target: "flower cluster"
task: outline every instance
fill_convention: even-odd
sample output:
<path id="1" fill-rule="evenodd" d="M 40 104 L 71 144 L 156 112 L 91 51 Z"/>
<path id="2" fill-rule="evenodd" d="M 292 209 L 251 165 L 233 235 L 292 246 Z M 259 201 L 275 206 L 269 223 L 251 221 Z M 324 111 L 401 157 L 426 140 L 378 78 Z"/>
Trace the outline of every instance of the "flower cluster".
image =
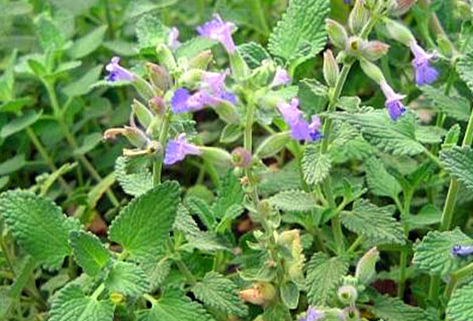
<path id="1" fill-rule="evenodd" d="M 316 115 L 312 116 L 312 122 L 310 123 L 304 119 L 302 111 L 298 109 L 299 104 L 299 100 L 297 98 L 293 98 L 290 103 L 283 102 L 278 105 L 278 109 L 282 115 L 286 123 L 290 126 L 291 130 L 291 134 L 294 139 L 297 140 L 315 141 L 322 138 L 320 131 L 321 123 L 320 118 Z"/>

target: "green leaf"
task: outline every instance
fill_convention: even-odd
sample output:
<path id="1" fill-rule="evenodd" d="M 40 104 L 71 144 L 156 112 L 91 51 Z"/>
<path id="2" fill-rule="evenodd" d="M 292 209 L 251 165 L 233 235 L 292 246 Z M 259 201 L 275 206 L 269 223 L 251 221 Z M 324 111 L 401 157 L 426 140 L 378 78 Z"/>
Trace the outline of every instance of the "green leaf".
<path id="1" fill-rule="evenodd" d="M 39 263 L 50 269 L 56 269 L 61 265 L 65 257 L 73 253 L 68 241 L 70 231 L 79 229 L 80 225 L 78 221 L 74 219 L 68 218 L 63 214 L 61 209 L 53 201 L 26 191 L 17 190 L 4 192 L 0 196 L 0 212 L 6 223 L 12 232 L 17 242 Z"/>
<path id="2" fill-rule="evenodd" d="M 2 128 L 0 132 L 0 138 L 4 139 L 12 135 L 25 129 L 33 124 L 41 117 L 42 111 L 38 112 L 31 110 L 27 110 L 23 115 L 16 118 L 11 121 Z"/>
<path id="3" fill-rule="evenodd" d="M 372 157 L 366 161 L 366 178 L 368 186 L 370 190 L 374 195 L 381 196 L 387 196 L 395 199 L 402 190 L 401 186 L 394 177 L 387 172 L 384 166 L 379 159 Z"/>
<path id="4" fill-rule="evenodd" d="M 98 0 L 83 0 L 79 1 L 61 0 L 47 0 L 59 8 L 69 12 L 76 16 L 82 14 L 88 10 L 98 2 Z"/>
<path id="5" fill-rule="evenodd" d="M 319 147 L 318 149 L 315 145 L 309 145 L 305 150 L 303 156 L 301 164 L 304 178 L 308 184 L 313 184 L 313 185 L 321 183 L 329 174 L 331 169 L 331 162 L 329 154 L 322 154 Z"/>
<path id="6" fill-rule="evenodd" d="M 415 136 L 415 130 L 417 122 L 415 116 L 411 113 L 406 113 L 395 122 L 391 121 L 386 111 L 375 111 L 357 114 L 346 113 L 344 112 L 334 114 L 334 117 L 351 124 L 358 128 L 363 135 L 369 142 L 383 151 L 395 155 L 408 155 L 412 156 L 422 153 L 425 149 L 423 145 L 418 142 Z"/>
<path id="7" fill-rule="evenodd" d="M 473 190 L 473 150 L 469 147 L 462 147 L 454 146 L 451 148 L 443 149 L 440 153 L 439 159 L 441 163 L 450 174 L 451 175 L 463 183 L 470 191 Z"/>
<path id="8" fill-rule="evenodd" d="M 455 93 L 448 96 L 444 95 L 442 90 L 440 90 L 431 86 L 422 86 L 422 90 L 425 95 L 427 99 L 431 100 L 434 107 L 439 111 L 456 120 L 464 121 L 468 121 L 470 113 L 470 104 L 468 100 L 462 97 Z"/>
<path id="9" fill-rule="evenodd" d="M 376 244 L 405 244 L 402 225 L 392 216 L 392 211 L 387 207 L 380 208 L 366 200 L 362 199 L 355 202 L 352 211 L 343 211 L 341 215 L 341 219 L 344 226 L 351 231 L 367 238 Z"/>
<path id="10" fill-rule="evenodd" d="M 292 0 L 282 18 L 277 24 L 270 36 L 268 46 L 270 52 L 275 56 L 280 57 L 288 61 L 298 59 L 302 61 L 315 56 L 323 49 L 326 43 L 326 35 L 325 22 L 330 10 L 330 5 L 328 1 L 324 0 Z"/>
<path id="11" fill-rule="evenodd" d="M 442 128 L 434 126 L 418 126 L 420 127 L 416 128 L 415 135 L 417 139 L 421 142 L 425 144 L 432 144 L 441 143 L 442 139 L 445 135 L 446 134 L 446 130 Z"/>
<path id="12" fill-rule="evenodd" d="M 254 69 L 260 66 L 265 59 L 271 59 L 265 48 L 258 44 L 254 42 L 249 42 L 238 46 L 237 49 L 240 54 L 251 69 Z"/>
<path id="13" fill-rule="evenodd" d="M 51 308 L 48 321 L 113 321 L 114 308 L 112 304 L 109 300 L 97 300 L 97 298 L 93 296 L 86 296 L 80 286 L 75 284 L 69 284 L 63 288 L 53 300 L 51 306 Z"/>
<path id="14" fill-rule="evenodd" d="M 136 32 L 138 40 L 138 46 L 140 50 L 152 47 L 152 48 L 156 48 L 157 44 L 166 43 L 168 38 L 169 28 L 164 25 L 163 24 L 158 17 L 150 14 L 146 14 L 136 23 Z"/>
<path id="15" fill-rule="evenodd" d="M 283 302 L 289 309 L 293 309 L 297 308 L 299 302 L 299 298 L 300 294 L 298 286 L 293 282 L 291 281 L 285 281 L 281 286 L 281 298 Z"/>
<path id="16" fill-rule="evenodd" d="M 349 265 L 346 260 L 340 257 L 334 257 L 330 258 L 324 253 L 319 252 L 314 254 L 307 266 L 306 288 L 307 286 L 309 304 L 316 306 L 325 306 L 329 298 L 334 295 L 336 289 L 348 271 Z"/>
<path id="17" fill-rule="evenodd" d="M 318 207 L 317 203 L 313 195 L 310 194 L 303 191 L 295 190 L 288 191 L 284 191 L 277 194 L 268 199 L 271 204 L 277 208 L 286 211 L 308 211 Z"/>
<path id="18" fill-rule="evenodd" d="M 171 269 L 171 261 L 168 256 L 160 256 L 141 263 L 140 267 L 141 267 L 147 276 L 150 282 L 150 292 L 154 292 L 167 278 Z"/>
<path id="19" fill-rule="evenodd" d="M 86 56 L 94 51 L 101 45 L 107 30 L 107 24 L 102 26 L 98 27 L 83 37 L 75 41 L 73 45 L 67 50 L 67 54 L 74 59 L 79 59 Z"/>
<path id="20" fill-rule="evenodd" d="M 433 275 L 445 275 L 456 269 L 458 266 L 459 260 L 452 255 L 452 248 L 457 245 L 473 245 L 473 240 L 464 234 L 458 228 L 454 230 L 445 232 L 433 231 L 429 232 L 415 248 L 413 260 L 414 266 L 420 271 Z"/>
<path id="21" fill-rule="evenodd" d="M 38 38 L 40 44 L 42 48 L 45 52 L 49 50 L 58 50 L 62 49 L 64 45 L 66 40 L 64 35 L 52 19 L 44 14 L 36 17 L 35 22 L 36 28 L 35 28 Z"/>
<path id="22" fill-rule="evenodd" d="M 473 300 L 471 299 L 473 296 L 473 282 L 458 288 L 454 291 L 452 296 L 448 303 L 446 313 L 446 318 L 450 321 L 469 321 L 473 319 Z"/>
<path id="23" fill-rule="evenodd" d="M 176 51 L 176 58 L 186 58 L 190 60 L 198 55 L 204 51 L 209 49 L 213 47 L 217 42 L 214 41 L 207 38 L 201 37 L 195 37 L 183 43 Z"/>
<path id="24" fill-rule="evenodd" d="M 175 218 L 178 204 L 180 199 L 179 194 L 180 193 L 179 186 L 176 182 L 167 181 L 142 195 L 132 200 L 120 213 L 114 220 L 110 226 L 109 235 L 110 240 L 119 243 L 128 254 L 133 258 L 140 260 L 144 260 L 151 256 L 159 254 L 162 245 L 168 236 Z"/>
<path id="25" fill-rule="evenodd" d="M 238 292 L 238 287 L 230 280 L 215 272 L 209 272 L 204 277 L 201 282 L 198 282 L 192 289 L 192 291 L 198 300 L 203 302 L 206 305 L 214 308 L 227 314 L 236 316 L 245 317 L 248 313 L 248 307 L 240 300 Z"/>
<path id="26" fill-rule="evenodd" d="M 172 294 L 170 295 L 166 295 L 154 302 L 151 309 L 145 310 L 141 310 L 137 312 L 137 320 L 142 321 L 215 321 L 199 303 L 190 300 L 187 296 Z"/>
<path id="27" fill-rule="evenodd" d="M 15 279 L 13 284 L 11 285 L 9 293 L 10 298 L 15 300 L 19 299 L 20 295 L 27 284 L 30 281 L 37 263 L 31 256 L 27 256 L 22 259 L 20 268 L 16 269 L 15 274 Z"/>
<path id="28" fill-rule="evenodd" d="M 187 203 L 189 208 L 192 213 L 197 215 L 202 223 L 206 226 L 207 230 L 212 230 L 216 223 L 215 215 L 214 214 L 205 201 L 196 197 L 187 197 Z"/>
<path id="29" fill-rule="evenodd" d="M 69 236 L 70 243 L 72 247 L 75 258 L 78 264 L 88 275 L 95 276 L 109 263 L 111 258 L 109 252 L 95 235 L 84 231 L 72 231 Z"/>
<path id="30" fill-rule="evenodd" d="M 74 154 L 79 155 L 83 155 L 89 152 L 95 148 L 102 140 L 102 134 L 97 132 L 96 133 L 92 133 L 85 136 L 82 145 L 78 148 L 74 150 Z"/>
<path id="31" fill-rule="evenodd" d="M 143 14 L 150 12 L 155 11 L 160 8 L 161 8 L 175 4 L 179 0 L 155 0 L 151 1 L 147 0 L 135 0 L 130 3 L 130 7 L 126 15 L 126 19 L 132 19 L 138 17 Z"/>
<path id="32" fill-rule="evenodd" d="M 432 319 L 427 312 L 420 308 L 405 304 L 400 299 L 386 296 L 382 296 L 377 293 L 374 300 L 375 304 L 367 306 L 370 311 L 380 318 L 386 321 L 432 321 Z"/>
<path id="33" fill-rule="evenodd" d="M 19 154 L 1 163 L 0 164 L 0 175 L 4 175 L 12 173 L 17 171 L 24 167 L 27 163 L 25 159 L 25 155 L 23 154 Z"/>
<path id="34" fill-rule="evenodd" d="M 457 64 L 457 69 L 458 73 L 462 79 L 468 86 L 473 93 L 473 52 L 472 54 L 471 52 L 466 55 L 460 58 Z M 453 107 L 455 106 L 450 106 Z"/>
<path id="35" fill-rule="evenodd" d="M 63 89 L 63 92 L 70 97 L 80 96 L 84 95 L 88 93 L 92 90 L 91 86 L 96 83 L 99 79 L 103 69 L 103 65 L 99 65 L 92 68 L 79 79 L 72 82 Z"/>
<path id="36" fill-rule="evenodd" d="M 149 280 L 144 271 L 139 267 L 133 263 L 120 261 L 116 261 L 111 270 L 104 283 L 107 289 L 113 292 L 117 292 L 127 296 L 137 297 L 147 292 L 150 286 Z"/>
<path id="37" fill-rule="evenodd" d="M 145 193 L 150 190 L 153 186 L 153 181 L 151 173 L 146 169 L 141 168 L 137 171 L 129 174 L 127 168 L 128 162 L 125 157 L 117 157 L 115 165 L 115 172 L 117 180 L 125 192 L 130 195 L 137 197 Z"/>
<path id="38" fill-rule="evenodd" d="M 233 173 L 233 171 L 228 170 L 223 178 L 217 191 L 217 198 L 215 202 L 212 207 L 212 210 L 216 217 L 219 218 L 223 217 L 227 211 L 232 205 L 239 204 L 243 203 L 243 198 L 245 194 L 242 188 L 239 180 Z"/>
<path id="39" fill-rule="evenodd" d="M 234 124 L 227 124 L 222 131 L 220 138 L 220 142 L 225 143 L 231 143 L 236 141 L 237 140 L 242 136 L 243 132 L 241 126 Z"/>

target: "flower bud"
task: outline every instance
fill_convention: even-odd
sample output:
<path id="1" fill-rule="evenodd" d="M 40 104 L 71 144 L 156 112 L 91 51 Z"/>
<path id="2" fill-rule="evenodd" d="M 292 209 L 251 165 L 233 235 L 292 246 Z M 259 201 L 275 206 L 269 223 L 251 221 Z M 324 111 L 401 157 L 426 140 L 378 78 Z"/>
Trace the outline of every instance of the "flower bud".
<path id="1" fill-rule="evenodd" d="M 116 292 L 112 292 L 110 295 L 110 299 L 113 304 L 115 305 L 119 305 L 123 304 L 125 300 L 125 296 L 123 294 Z"/>
<path id="2" fill-rule="evenodd" d="M 103 136 L 105 140 L 110 140 L 115 139 L 117 135 L 122 135 L 126 137 L 134 147 L 143 148 L 147 146 L 149 142 L 149 138 L 140 130 L 138 128 L 134 127 L 125 126 L 124 128 L 113 128 L 106 130 Z"/>
<path id="3" fill-rule="evenodd" d="M 148 101 L 148 105 L 153 112 L 157 115 L 161 115 L 163 114 L 165 110 L 165 106 L 163 98 L 159 96 L 154 96 L 153 98 Z"/>
<path id="4" fill-rule="evenodd" d="M 344 285 L 338 289 L 337 295 L 341 303 L 352 306 L 354 305 L 358 296 L 358 293 L 355 287 L 351 285 Z"/>
<path id="5" fill-rule="evenodd" d="M 273 210 L 273 209 L 269 201 L 265 200 L 261 200 L 257 205 L 257 212 L 263 217 L 268 217 L 271 213 Z"/>
<path id="6" fill-rule="evenodd" d="M 343 49 L 345 46 L 346 41 L 348 37 L 347 33 L 343 25 L 342 25 L 336 21 L 331 19 L 326 19 L 326 27 L 328 35 L 332 43 L 337 47 L 341 49 Z"/>
<path id="7" fill-rule="evenodd" d="M 151 84 L 142 78 L 138 76 L 135 76 L 131 82 L 131 83 L 139 95 L 146 101 L 150 99 L 155 95 L 155 91 Z"/>
<path id="8" fill-rule="evenodd" d="M 176 62 L 172 53 L 168 47 L 164 44 L 159 44 L 156 49 L 157 58 L 160 63 L 160 64 L 164 66 L 168 72 L 172 72 L 176 67 Z"/>
<path id="9" fill-rule="evenodd" d="M 204 77 L 205 71 L 200 69 L 192 69 L 187 71 L 178 79 L 179 87 L 194 88 L 196 88 L 199 82 L 202 81 L 203 77 Z"/>
<path id="10" fill-rule="evenodd" d="M 413 35 L 409 29 L 407 27 L 400 23 L 396 21 L 389 19 L 385 19 L 384 21 L 389 36 L 395 40 L 402 43 L 407 46 L 412 42 L 410 41 L 415 41 L 415 39 Z"/>
<path id="11" fill-rule="evenodd" d="M 360 59 L 360 65 L 364 73 L 369 77 L 379 84 L 380 83 L 385 79 L 383 74 L 380 68 L 376 66 L 376 65 L 365 59 Z"/>
<path id="12" fill-rule="evenodd" d="M 248 151 L 241 147 L 239 147 L 232 151 L 232 164 L 237 167 L 243 168 L 247 168 L 250 164 L 252 159 L 252 156 Z"/>
<path id="13" fill-rule="evenodd" d="M 255 157 L 262 159 L 270 157 L 276 154 L 285 147 L 287 143 L 291 140 L 290 132 L 282 132 L 280 133 L 274 134 L 265 139 L 258 147 L 255 154 Z"/>
<path id="14" fill-rule="evenodd" d="M 356 268 L 355 277 L 357 277 L 361 283 L 367 285 L 375 278 L 376 272 L 375 265 L 379 258 L 379 252 L 376 247 L 374 247 L 364 254 L 362 258 L 358 262 Z"/>
<path id="15" fill-rule="evenodd" d="M 355 307 L 347 307 L 349 308 L 345 308 L 342 313 L 341 318 L 344 321 L 359 321 L 361 316 L 359 310 Z"/>
<path id="16" fill-rule="evenodd" d="M 264 87 L 269 85 L 273 79 L 276 72 L 277 66 L 271 59 L 267 59 L 263 61 L 262 65 L 254 70 L 251 75 L 249 80 L 251 84 L 256 88 Z"/>
<path id="17" fill-rule="evenodd" d="M 359 34 L 363 28 L 367 23 L 370 17 L 370 13 L 369 11 L 365 6 L 365 0 L 356 0 L 355 4 L 349 16 L 348 23 L 350 29 L 353 34 Z"/>
<path id="18" fill-rule="evenodd" d="M 240 298 L 244 301 L 249 302 L 256 305 L 263 305 L 273 300 L 276 296 L 277 292 L 275 288 L 271 283 L 265 282 L 260 282 L 251 288 L 241 291 L 240 292 Z"/>
<path id="19" fill-rule="evenodd" d="M 327 50 L 324 52 L 323 71 L 324 78 L 327 84 L 331 87 L 335 87 L 340 73 L 338 64 L 333 55 L 331 50 Z"/>
<path id="20" fill-rule="evenodd" d="M 149 109 L 140 102 L 138 100 L 134 99 L 132 105 L 131 105 L 133 112 L 136 116 L 137 117 L 139 122 L 144 128 L 148 128 L 148 127 L 151 123 L 153 119 L 153 115 Z"/>
<path id="21" fill-rule="evenodd" d="M 189 62 L 189 67 L 192 68 L 201 69 L 206 70 L 211 61 L 212 61 L 213 57 L 211 50 L 206 50 L 193 57 Z"/>
<path id="22" fill-rule="evenodd" d="M 397 5 L 395 9 L 393 10 L 393 14 L 399 16 L 404 14 L 407 13 L 416 2 L 418 0 L 397 0 Z"/>
<path id="23" fill-rule="evenodd" d="M 233 77 L 237 79 L 241 79 L 246 77 L 250 74 L 250 70 L 248 66 L 240 54 L 236 49 L 234 53 L 229 53 L 229 57 L 230 65 Z"/>
<path id="24" fill-rule="evenodd" d="M 214 147 L 200 146 L 199 145 L 199 149 L 201 152 L 201 156 L 208 161 L 216 165 L 218 165 L 224 167 L 229 167 L 231 163 L 232 158 L 230 154 L 226 151 L 222 149 Z"/>
<path id="25" fill-rule="evenodd" d="M 169 73 L 162 67 L 158 65 L 151 63 L 147 63 L 146 67 L 147 67 L 149 78 L 153 86 L 159 89 L 163 92 L 165 92 L 170 88 L 171 80 L 170 81 Z"/>
<path id="26" fill-rule="evenodd" d="M 345 46 L 345 51 L 354 56 L 358 56 L 362 51 L 365 45 L 366 41 L 358 37 L 351 37 L 347 39 Z"/>
<path id="27" fill-rule="evenodd" d="M 389 49 L 389 45 L 386 44 L 379 41 L 370 41 L 364 45 L 362 49 L 362 56 L 367 59 L 371 61 L 375 61 L 386 55 Z"/>

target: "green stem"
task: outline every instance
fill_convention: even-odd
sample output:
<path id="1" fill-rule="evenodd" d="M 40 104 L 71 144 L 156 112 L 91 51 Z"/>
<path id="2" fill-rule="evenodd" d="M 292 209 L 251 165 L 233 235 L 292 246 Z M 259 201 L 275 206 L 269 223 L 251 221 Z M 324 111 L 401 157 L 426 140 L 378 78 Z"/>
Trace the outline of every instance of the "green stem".
<path id="1" fill-rule="evenodd" d="M 78 149 L 78 145 L 64 120 L 64 116 L 61 108 L 60 107 L 54 87 L 52 83 L 43 79 L 42 81 L 45 87 L 49 96 L 55 117 L 60 126 L 61 130 L 65 136 L 69 144 L 72 148 L 74 150 Z M 103 179 L 102 178 L 93 166 L 84 155 L 80 154 L 75 155 L 73 151 L 74 157 L 80 161 L 83 165 L 89 172 L 94 179 L 100 183 Z M 116 207 L 119 207 L 119 202 L 110 187 L 106 192 L 107 195 L 112 204 Z"/>
<path id="2" fill-rule="evenodd" d="M 269 36 L 270 32 L 266 18 L 263 5 L 261 0 L 254 0 L 251 2 L 249 2 L 254 4 L 255 8 L 254 12 L 256 12 L 258 16 L 258 20 L 260 21 L 260 25 L 262 28 L 263 34 L 266 39 Z"/>
<path id="3" fill-rule="evenodd" d="M 398 292 L 398 296 L 401 300 L 403 298 L 405 289 L 406 274 L 407 266 L 407 260 L 408 254 L 406 250 L 402 250 L 400 254 L 400 266 L 399 277 Z"/>
<path id="4" fill-rule="evenodd" d="M 473 273 L 473 263 L 470 263 L 470 264 L 452 273 L 449 281 L 445 290 L 444 295 L 447 300 L 449 299 L 456 286 L 458 282 L 459 281 L 466 278 L 467 277 L 471 276 Z"/>
<path id="5" fill-rule="evenodd" d="M 162 170 L 166 144 L 168 137 L 170 122 L 171 113 L 166 112 L 161 128 L 158 140 L 162 149 L 153 165 L 153 182 L 154 186 L 159 185 L 161 181 Z"/>
<path id="6" fill-rule="evenodd" d="M 193 286 L 197 283 L 196 279 L 188 268 L 182 260 L 175 260 L 176 264 L 181 272 L 186 278 L 189 285 Z"/>
<path id="7" fill-rule="evenodd" d="M 407 265 L 408 253 L 406 250 L 402 250 L 400 254 L 400 261 L 399 265 L 400 269 L 399 273 L 398 296 L 402 299 L 404 295 L 406 278 L 407 270 Z M 409 235 L 409 228 L 408 219 L 410 212 L 410 207 L 413 195 L 412 191 L 409 190 L 404 192 L 404 207 L 401 212 L 400 218 L 403 225 L 405 238 L 407 239 Z"/>
<path id="8" fill-rule="evenodd" d="M 244 134 L 244 149 L 251 155 L 253 155 L 253 145 L 252 136 L 254 120 L 254 113 L 255 105 L 251 96 L 248 100 L 246 115 Z M 247 176 L 249 183 L 253 190 L 252 193 L 253 201 L 256 207 L 259 198 L 258 195 L 254 177 L 252 172 L 250 168 L 246 168 L 245 171 L 245 175 Z"/>
<path id="9" fill-rule="evenodd" d="M 105 290 L 105 286 L 104 283 L 101 283 L 97 289 L 92 293 L 91 298 L 96 299 L 97 299 L 100 294 Z"/>
<path id="10" fill-rule="evenodd" d="M 438 289 L 440 285 L 440 276 L 438 275 L 432 275 L 431 278 L 428 297 L 431 302 L 435 304 L 437 303 L 438 299 Z"/>
<path id="11" fill-rule="evenodd" d="M 353 253 L 358 247 L 362 242 L 363 241 L 363 237 L 362 236 L 358 236 L 357 238 L 351 245 L 348 249 L 347 251 L 347 255 L 349 253 Z"/>
<path id="12" fill-rule="evenodd" d="M 3 236 L 3 232 L 0 228 L 0 248 L 1 248 L 6 261 L 9 268 L 13 274 L 14 276 L 15 274 L 15 273 L 13 265 L 13 261 L 12 256 Z"/>

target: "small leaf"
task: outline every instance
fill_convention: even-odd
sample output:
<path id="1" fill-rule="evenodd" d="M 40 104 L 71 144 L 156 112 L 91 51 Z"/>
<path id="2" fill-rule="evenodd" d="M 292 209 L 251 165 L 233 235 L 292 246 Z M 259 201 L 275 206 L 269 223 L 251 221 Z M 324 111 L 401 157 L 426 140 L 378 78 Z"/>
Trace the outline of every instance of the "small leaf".
<path id="1" fill-rule="evenodd" d="M 136 27 L 136 32 L 138 40 L 139 45 L 139 49 L 154 48 L 159 44 L 167 42 L 169 30 L 165 25 L 163 25 L 159 18 L 155 16 L 148 14 L 150 15 L 145 15 L 137 22 Z"/>
<path id="2" fill-rule="evenodd" d="M 446 318 L 450 321 L 469 321 L 473 319 L 473 302 L 471 299 L 473 296 L 473 282 L 458 288 L 454 291 L 452 296 L 448 303 L 446 313 Z"/>
<path id="3" fill-rule="evenodd" d="M 204 224 L 207 229 L 208 230 L 212 230 L 214 226 L 216 223 L 215 215 L 214 214 L 205 201 L 196 197 L 188 197 L 187 202 L 188 206 L 192 213 L 197 215 L 202 223 Z"/>
<path id="4" fill-rule="evenodd" d="M 473 150 L 469 147 L 462 147 L 454 146 L 451 148 L 443 149 L 440 153 L 439 159 L 441 163 L 450 174 L 454 177 L 460 181 L 471 191 L 473 190 Z"/>
<path id="5" fill-rule="evenodd" d="M 274 206 L 279 209 L 287 211 L 308 211 L 318 207 L 314 196 L 308 193 L 302 191 L 294 190 L 289 191 L 284 191 L 277 194 L 267 200 Z"/>
<path id="6" fill-rule="evenodd" d="M 212 210 L 216 217 L 219 218 L 223 217 L 229 208 L 233 205 L 242 203 L 244 195 L 245 194 L 237 177 L 229 169 L 221 181 L 220 185 L 217 191 L 217 198 L 212 206 Z"/>
<path id="7" fill-rule="evenodd" d="M 74 59 L 79 59 L 86 56 L 91 53 L 95 51 L 102 43 L 104 37 L 107 30 L 107 24 L 102 26 L 98 27 L 83 37 L 75 41 L 73 45 L 67 50 L 67 54 Z"/>
<path id="8" fill-rule="evenodd" d="M 38 112 L 31 110 L 27 110 L 23 115 L 16 118 L 11 121 L 2 128 L 0 132 L 0 138 L 4 139 L 14 134 L 23 130 L 32 125 L 41 117 L 42 111 Z"/>
<path id="9" fill-rule="evenodd" d="M 96 300 L 98 298 L 86 296 L 80 286 L 71 283 L 60 290 L 57 296 L 53 299 L 48 321 L 113 321 L 114 308 L 112 304 L 109 300 Z"/>
<path id="10" fill-rule="evenodd" d="M 240 54 L 251 69 L 254 69 L 260 66 L 265 59 L 271 59 L 265 48 L 258 44 L 254 42 L 249 42 L 238 46 L 237 49 Z"/>
<path id="11" fill-rule="evenodd" d="M 292 0 L 282 18 L 277 24 L 270 36 L 268 47 L 270 52 L 275 56 L 280 57 L 286 60 L 294 60 L 298 58 L 302 61 L 315 56 L 323 49 L 326 43 L 326 38 L 325 19 L 328 15 L 330 8 L 329 2 L 325 0 Z"/>
<path id="12" fill-rule="evenodd" d="M 234 124 L 227 124 L 222 131 L 220 138 L 220 142 L 225 143 L 230 143 L 234 142 L 240 138 L 243 134 L 243 132 L 241 126 Z"/>
<path id="13" fill-rule="evenodd" d="M 125 157 L 117 157 L 115 165 L 115 173 L 118 181 L 120 185 L 127 194 L 137 197 L 145 193 L 150 190 L 153 186 L 153 181 L 152 176 L 148 169 L 144 168 L 140 168 L 135 172 L 129 173 L 127 166 L 129 162 Z"/>
<path id="14" fill-rule="evenodd" d="M 374 300 L 375 304 L 371 306 L 369 304 L 368 308 L 372 313 L 386 321 L 433 321 L 429 314 L 421 308 L 405 304 L 400 299 L 386 296 L 382 296 L 377 294 Z"/>
<path id="15" fill-rule="evenodd" d="M 299 298 L 300 294 L 298 286 L 293 282 L 291 281 L 285 281 L 281 286 L 281 298 L 283 302 L 289 309 L 293 309 L 297 308 L 299 302 Z"/>
<path id="16" fill-rule="evenodd" d="M 46 198 L 37 196 L 33 193 L 19 190 L 3 192 L 0 197 L 0 213 L 13 234 L 16 240 L 38 263 L 42 264 L 47 268 L 55 269 L 61 265 L 65 257 L 71 254 L 72 250 L 68 242 L 68 238 L 70 231 L 79 229 L 80 225 L 78 221 L 68 218 L 63 214 L 61 209 L 52 201 Z"/>
<path id="17" fill-rule="evenodd" d="M 175 182 L 167 181 L 142 195 L 132 200 L 120 213 L 114 220 L 110 226 L 109 235 L 110 240 L 119 243 L 123 248 L 127 252 L 134 258 L 140 260 L 144 260 L 151 256 L 155 256 L 159 254 L 162 245 L 169 234 L 175 218 L 178 204 L 180 200 L 179 195 L 179 185 Z"/>
<path id="18" fill-rule="evenodd" d="M 320 183 L 327 177 L 330 172 L 331 168 L 331 162 L 329 154 L 322 154 L 319 148 L 313 145 L 309 145 L 304 152 L 301 164 L 304 177 L 307 183 L 315 185 Z"/>
<path id="19" fill-rule="evenodd" d="M 24 167 L 27 163 L 25 159 L 25 155 L 23 154 L 19 154 L 1 163 L 0 164 L 0 175 L 4 175 L 12 173 L 17 171 Z"/>
<path id="20" fill-rule="evenodd" d="M 370 240 L 376 244 L 405 244 L 402 225 L 392 216 L 392 211 L 386 208 L 380 208 L 371 203 L 367 200 L 362 199 L 355 202 L 352 211 L 348 212 L 346 211 L 342 212 L 341 217 L 342 222 L 345 227 L 359 235 L 363 236 Z"/>
<path id="21" fill-rule="evenodd" d="M 384 166 L 379 159 L 372 157 L 366 161 L 366 175 L 367 183 L 371 192 L 375 195 L 380 196 L 387 196 L 395 199 L 402 190 L 401 186 L 394 177 L 387 172 Z"/>
<path id="22" fill-rule="evenodd" d="M 69 236 L 70 243 L 74 252 L 74 256 L 78 264 L 88 275 L 95 276 L 107 265 L 111 258 L 109 252 L 95 235 L 84 231 L 72 231 Z"/>
<path id="23" fill-rule="evenodd" d="M 248 313 L 248 308 L 239 298 L 237 286 L 230 280 L 215 272 L 210 272 L 205 275 L 202 281 L 197 283 L 192 290 L 198 300 L 202 301 L 206 305 L 228 314 L 236 316 L 245 317 Z"/>
<path id="24" fill-rule="evenodd" d="M 456 120 L 468 121 L 470 113 L 470 104 L 468 100 L 462 97 L 457 94 L 452 94 L 448 96 L 444 95 L 442 90 L 440 90 L 431 86 L 422 86 L 422 90 L 427 98 L 432 101 L 433 106 L 437 108 L 437 110 Z"/>
<path id="25" fill-rule="evenodd" d="M 91 133 L 84 137 L 84 140 L 82 145 L 78 148 L 74 150 L 74 154 L 79 155 L 83 155 L 87 153 L 96 147 L 102 140 L 102 134 L 100 133 Z"/>
<path id="26" fill-rule="evenodd" d="M 72 82 L 63 89 L 64 93 L 70 97 L 80 96 L 84 95 L 88 93 L 92 90 L 91 86 L 96 83 L 99 79 L 103 69 L 103 65 L 98 65 L 91 69 L 80 78 L 73 82 Z"/>
<path id="27" fill-rule="evenodd" d="M 128 262 L 116 261 L 112 268 L 104 283 L 106 287 L 111 291 L 120 293 L 127 296 L 137 297 L 145 293 L 149 290 L 150 284 L 148 278 L 142 269 L 133 263 Z"/>
<path id="28" fill-rule="evenodd" d="M 445 232 L 433 231 L 429 232 L 415 248 L 413 260 L 414 266 L 420 271 L 433 275 L 446 275 L 458 267 L 459 260 L 452 255 L 452 248 L 457 245 L 473 245 L 473 240 L 464 234 L 458 229 L 458 228 L 454 230 Z"/>
<path id="29" fill-rule="evenodd" d="M 468 54 L 460 58 L 457 64 L 457 69 L 458 73 L 462 79 L 468 86 L 473 93 L 473 53 L 469 52 Z M 455 106 L 450 106 L 453 107 Z"/>
<path id="30" fill-rule="evenodd" d="M 326 254 L 318 252 L 314 254 L 307 266 L 307 272 L 306 283 L 308 294 L 309 303 L 314 306 L 325 306 L 330 296 L 334 294 L 337 287 L 341 282 L 343 277 L 348 271 L 349 264 L 343 258 L 335 257 L 329 258 Z"/>

